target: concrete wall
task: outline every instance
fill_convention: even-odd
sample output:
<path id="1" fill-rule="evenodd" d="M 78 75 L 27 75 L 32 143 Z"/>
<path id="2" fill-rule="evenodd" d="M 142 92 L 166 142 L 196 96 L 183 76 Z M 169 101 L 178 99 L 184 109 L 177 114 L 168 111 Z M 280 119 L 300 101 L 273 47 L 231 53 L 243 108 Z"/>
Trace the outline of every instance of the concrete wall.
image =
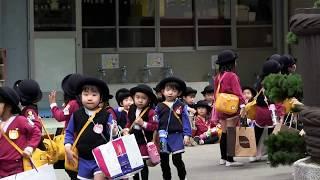
<path id="1" fill-rule="evenodd" d="M 218 51 L 197 51 L 193 52 L 168 52 L 164 53 L 164 58 L 166 63 L 173 67 L 174 75 L 182 78 L 188 82 L 208 82 L 209 78 L 208 73 L 211 73 L 211 56 L 220 52 Z M 239 55 L 238 68 L 238 72 L 241 78 L 242 84 L 251 85 L 255 82 L 255 75 L 260 73 L 262 62 L 269 56 L 275 52 L 275 50 L 269 49 L 242 49 L 238 51 Z M 129 82 L 142 82 L 142 74 L 141 72 L 143 67 L 146 63 L 146 53 L 122 53 L 120 56 L 120 66 L 125 65 L 128 67 L 128 76 Z M 101 61 L 101 53 L 84 53 L 83 59 L 84 73 L 96 76 L 102 75 L 97 71 Z M 120 82 L 121 74 L 121 70 L 115 69 L 117 70 L 109 70 L 107 73 L 108 79 L 111 84 Z M 154 68 L 150 71 L 152 72 L 151 82 L 156 82 L 163 78 L 163 69 L 158 68 Z"/>
<path id="2" fill-rule="evenodd" d="M 28 77 L 28 19 L 28 1 L 14 0 L 1 0 L 0 7 L 0 30 L 0 44 L 2 48 L 7 48 L 6 80 L 5 84 L 11 87 L 15 80 L 19 79 L 23 79 Z"/>

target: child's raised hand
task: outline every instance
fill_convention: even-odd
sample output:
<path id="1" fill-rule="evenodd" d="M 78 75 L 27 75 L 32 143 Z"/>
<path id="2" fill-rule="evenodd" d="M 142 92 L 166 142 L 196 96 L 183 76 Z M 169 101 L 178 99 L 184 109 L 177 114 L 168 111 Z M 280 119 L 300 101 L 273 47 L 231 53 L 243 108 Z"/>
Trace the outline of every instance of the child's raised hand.
<path id="1" fill-rule="evenodd" d="M 48 97 L 49 101 L 50 104 L 55 103 L 56 103 L 56 91 L 54 90 L 52 91 L 51 91 Z"/>
<path id="2" fill-rule="evenodd" d="M 139 118 L 135 120 L 134 123 L 139 125 L 142 126 L 143 126 L 144 122 L 142 118 Z"/>

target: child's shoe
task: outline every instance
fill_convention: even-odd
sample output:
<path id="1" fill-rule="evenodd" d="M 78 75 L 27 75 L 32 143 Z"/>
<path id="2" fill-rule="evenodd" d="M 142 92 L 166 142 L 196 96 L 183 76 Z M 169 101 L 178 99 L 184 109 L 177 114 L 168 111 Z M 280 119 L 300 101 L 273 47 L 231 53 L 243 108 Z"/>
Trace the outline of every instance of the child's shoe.
<path id="1" fill-rule="evenodd" d="M 196 143 L 199 144 L 200 138 L 199 136 L 196 136 L 193 138 Z"/>
<path id="2" fill-rule="evenodd" d="M 220 159 L 219 164 L 220 165 L 225 165 L 226 164 L 226 160 L 222 159 Z"/>
<path id="3" fill-rule="evenodd" d="M 232 162 L 226 161 L 226 167 L 236 167 L 243 166 L 243 163 L 234 161 L 235 162 Z"/>
<path id="4" fill-rule="evenodd" d="M 200 145 L 204 145 L 204 140 L 200 139 L 199 142 Z"/>

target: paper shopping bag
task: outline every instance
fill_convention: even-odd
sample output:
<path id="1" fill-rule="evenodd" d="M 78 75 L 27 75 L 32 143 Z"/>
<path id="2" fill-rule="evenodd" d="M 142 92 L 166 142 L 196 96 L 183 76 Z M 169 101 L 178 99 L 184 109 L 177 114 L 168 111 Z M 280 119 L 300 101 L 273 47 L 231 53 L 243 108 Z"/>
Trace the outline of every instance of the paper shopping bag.
<path id="1" fill-rule="evenodd" d="M 7 177 L 0 179 L 3 180 L 40 180 L 56 180 L 56 175 L 54 170 L 53 165 L 44 165 L 42 166 L 37 168 L 37 170 L 35 169 L 30 170 Z"/>
<path id="2" fill-rule="evenodd" d="M 106 144 L 99 146 L 92 151 L 96 161 L 99 167 L 106 176 L 107 178 L 118 179 L 124 178 L 128 176 L 132 176 L 132 175 L 141 171 L 144 166 L 143 160 L 137 143 L 134 135 L 126 135 L 128 136 L 123 136 L 111 141 Z"/>
<path id="3" fill-rule="evenodd" d="M 256 156 L 257 150 L 255 137 L 254 128 L 248 127 L 229 127 L 227 131 L 227 152 L 228 156 L 243 157 L 249 157 Z"/>

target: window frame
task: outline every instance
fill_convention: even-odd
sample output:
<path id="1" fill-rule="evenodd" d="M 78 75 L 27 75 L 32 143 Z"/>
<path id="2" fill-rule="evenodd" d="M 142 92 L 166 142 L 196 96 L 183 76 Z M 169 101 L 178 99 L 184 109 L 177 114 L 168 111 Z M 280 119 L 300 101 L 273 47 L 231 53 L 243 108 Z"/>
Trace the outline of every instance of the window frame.
<path id="1" fill-rule="evenodd" d="M 154 22 L 155 20 L 154 26 L 119 26 L 119 1 L 116 1 L 116 26 L 101 26 L 97 29 L 104 29 L 101 27 L 111 28 L 115 28 L 116 34 L 116 47 L 112 48 L 87 48 L 83 47 L 83 51 L 88 53 L 99 52 L 114 52 L 118 53 L 153 52 L 186 52 L 203 51 L 207 51 L 211 50 L 216 51 L 224 49 L 277 49 L 277 44 L 276 40 L 278 35 L 276 31 L 277 27 L 276 16 L 276 1 L 272 0 L 272 24 L 267 26 L 272 26 L 272 33 L 273 45 L 269 47 L 262 47 L 254 48 L 256 47 L 240 48 L 238 46 L 238 34 L 237 29 L 243 27 L 248 27 L 252 28 L 256 27 L 260 27 L 262 25 L 238 25 L 236 18 L 236 6 L 239 0 L 230 0 L 231 8 L 231 25 L 199 25 L 198 22 L 199 17 L 196 6 L 198 4 L 196 0 L 193 0 L 193 13 L 194 24 L 189 26 L 160 26 L 160 1 L 155 1 L 154 5 L 155 11 Z M 155 32 L 155 47 L 120 47 L 120 42 L 119 33 L 120 29 L 138 29 L 141 28 L 154 28 Z M 161 28 L 184 28 L 182 27 L 194 28 L 194 46 L 164 47 L 161 46 Z M 199 46 L 199 37 L 198 33 L 200 28 L 226 28 L 230 27 L 231 33 L 231 46 Z M 90 26 L 81 26 L 81 29 L 95 29 Z"/>

